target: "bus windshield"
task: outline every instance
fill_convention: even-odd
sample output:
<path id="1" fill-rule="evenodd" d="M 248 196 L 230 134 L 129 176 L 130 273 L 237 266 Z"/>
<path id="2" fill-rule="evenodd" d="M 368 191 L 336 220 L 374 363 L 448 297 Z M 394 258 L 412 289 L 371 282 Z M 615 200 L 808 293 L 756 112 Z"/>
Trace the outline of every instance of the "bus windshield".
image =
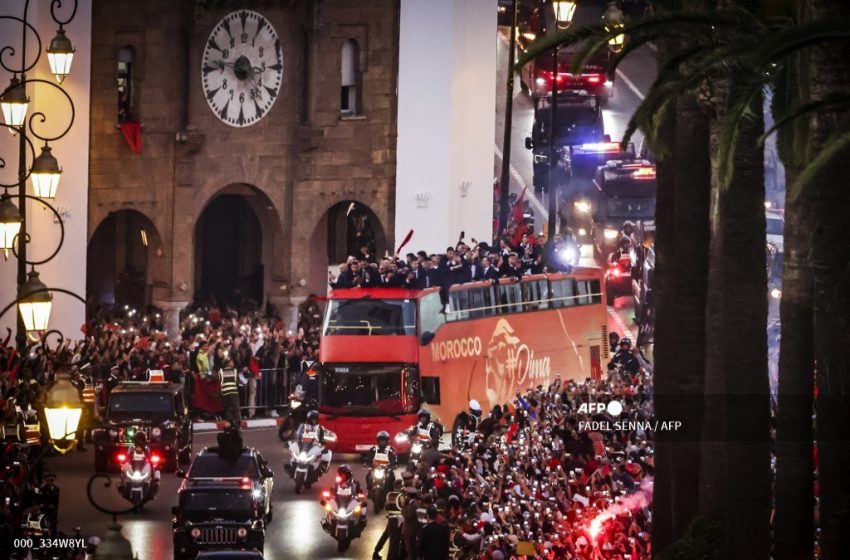
<path id="1" fill-rule="evenodd" d="M 323 336 L 346 335 L 416 335 L 416 302 L 408 299 L 397 299 L 389 300 L 366 298 L 357 299 L 330 300 L 324 320 Z"/>
<path id="2" fill-rule="evenodd" d="M 418 373 L 415 368 L 402 366 L 398 364 L 328 364 L 323 367 L 321 373 L 320 411 L 327 414 L 336 414 L 349 416 L 397 415 L 416 412 L 419 407 Z"/>
<path id="3" fill-rule="evenodd" d="M 609 217 L 624 218 L 633 218 L 652 219 L 655 214 L 655 197 L 648 197 L 646 198 L 607 198 L 607 213 Z"/>

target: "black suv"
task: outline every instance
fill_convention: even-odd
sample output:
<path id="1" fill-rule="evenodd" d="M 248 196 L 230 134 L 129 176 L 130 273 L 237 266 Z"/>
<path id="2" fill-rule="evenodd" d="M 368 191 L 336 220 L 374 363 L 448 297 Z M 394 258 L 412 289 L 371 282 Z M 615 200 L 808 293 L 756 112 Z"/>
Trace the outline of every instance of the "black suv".
<path id="1" fill-rule="evenodd" d="M 174 560 L 183 560 L 194 559 L 201 550 L 254 550 L 263 553 L 265 528 L 262 512 L 256 507 L 250 483 L 244 484 L 239 481 L 195 481 L 178 492 L 178 505 L 172 508 L 173 520 L 173 540 Z"/>
<path id="2" fill-rule="evenodd" d="M 560 161 L 566 147 L 583 144 L 600 142 L 605 139 L 601 110 L 593 97 L 567 97 L 558 101 L 557 118 L 557 126 L 554 132 L 556 150 Z M 531 134 L 525 141 L 525 147 L 533 152 L 533 181 L 535 193 L 546 191 L 549 168 L 550 149 L 549 144 L 551 111 L 547 105 L 537 110 Z M 553 179 L 556 185 L 563 184 L 567 178 L 562 171 Z"/>
<path id="3" fill-rule="evenodd" d="M 117 385 L 109 395 L 105 418 L 107 426 L 93 431 L 93 439 L 95 446 L 95 470 L 102 472 L 119 467 L 115 457 L 118 451 L 132 445 L 138 432 L 145 432 L 151 450 L 160 453 L 164 459 L 164 470 L 174 471 L 179 463 L 186 464 L 192 460 L 192 424 L 184 401 L 182 385 L 170 383 L 129 382 Z"/>
<path id="4" fill-rule="evenodd" d="M 273 516 L 273 504 L 272 499 L 274 474 L 269 465 L 255 448 L 244 448 L 232 456 L 222 452 L 216 447 L 206 447 L 195 458 L 188 472 L 177 471 L 177 475 L 185 478 L 180 490 L 188 488 L 199 482 L 211 482 L 238 481 L 244 486 L 250 485 L 255 505 L 259 510 L 267 523 L 271 521 Z"/>

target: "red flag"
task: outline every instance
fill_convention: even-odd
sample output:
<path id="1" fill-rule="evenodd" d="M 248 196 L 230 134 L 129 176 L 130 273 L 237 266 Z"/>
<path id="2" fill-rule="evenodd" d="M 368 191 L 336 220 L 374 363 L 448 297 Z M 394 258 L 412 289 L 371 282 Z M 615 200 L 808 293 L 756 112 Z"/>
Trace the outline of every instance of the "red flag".
<path id="1" fill-rule="evenodd" d="M 120 124 L 120 127 L 133 153 L 139 155 L 142 150 L 141 125 L 139 122 L 126 121 Z"/>
<path id="2" fill-rule="evenodd" d="M 396 255 L 400 254 L 401 250 L 406 246 L 412 237 L 414 233 L 414 229 L 410 229 L 410 230 L 402 242 L 398 247 L 395 252 Z"/>
<path id="3" fill-rule="evenodd" d="M 512 210 L 512 219 L 516 224 L 520 224 L 523 219 L 523 213 L 524 207 L 523 203 L 524 197 L 527 187 L 525 187 L 518 198 Z"/>

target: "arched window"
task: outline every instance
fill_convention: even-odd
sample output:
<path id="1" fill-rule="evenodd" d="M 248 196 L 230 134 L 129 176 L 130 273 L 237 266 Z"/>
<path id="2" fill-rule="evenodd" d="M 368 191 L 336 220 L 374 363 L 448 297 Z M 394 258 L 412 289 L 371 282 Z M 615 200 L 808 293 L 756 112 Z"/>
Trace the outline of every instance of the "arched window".
<path id="1" fill-rule="evenodd" d="M 128 45 L 120 49 L 118 54 L 117 73 L 118 95 L 118 122 L 120 123 L 135 120 L 134 109 L 133 72 L 134 56 L 134 49 Z"/>
<path id="2" fill-rule="evenodd" d="M 359 58 L 359 46 L 355 40 L 351 39 L 343 43 L 341 61 L 341 114 L 346 115 L 354 115 L 359 114 L 361 109 L 360 102 L 360 81 Z"/>

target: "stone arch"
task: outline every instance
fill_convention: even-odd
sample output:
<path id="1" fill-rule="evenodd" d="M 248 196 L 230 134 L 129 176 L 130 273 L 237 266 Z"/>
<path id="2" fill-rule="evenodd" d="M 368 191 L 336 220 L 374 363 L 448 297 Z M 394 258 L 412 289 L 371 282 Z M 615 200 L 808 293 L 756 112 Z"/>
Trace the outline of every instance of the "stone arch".
<path id="1" fill-rule="evenodd" d="M 137 309 L 142 309 L 153 301 L 153 287 L 168 285 L 166 260 L 163 256 L 163 245 L 160 231 L 148 216 L 136 209 L 120 209 L 108 213 L 93 230 L 88 244 L 86 272 L 87 276 L 86 289 L 88 299 L 99 304 L 120 306 L 127 305 Z"/>
<path id="2" fill-rule="evenodd" d="M 263 190 L 245 183 L 234 183 L 220 189 L 209 196 L 196 214 L 193 234 L 194 246 L 193 262 L 194 298 L 197 301 L 214 296 L 217 301 L 238 304 L 244 302 L 246 298 L 261 306 L 265 302 L 277 264 L 276 251 L 283 247 L 281 240 L 281 220 L 273 202 Z"/>
<path id="3" fill-rule="evenodd" d="M 326 289 L 328 269 L 345 261 L 347 256 L 357 254 L 361 245 L 365 244 L 378 260 L 387 251 L 392 252 L 393 248 L 389 246 L 386 225 L 369 205 L 354 199 L 345 199 L 333 203 L 323 211 L 315 226 L 309 242 L 310 265 L 308 283 L 310 291 L 321 293 Z"/>

